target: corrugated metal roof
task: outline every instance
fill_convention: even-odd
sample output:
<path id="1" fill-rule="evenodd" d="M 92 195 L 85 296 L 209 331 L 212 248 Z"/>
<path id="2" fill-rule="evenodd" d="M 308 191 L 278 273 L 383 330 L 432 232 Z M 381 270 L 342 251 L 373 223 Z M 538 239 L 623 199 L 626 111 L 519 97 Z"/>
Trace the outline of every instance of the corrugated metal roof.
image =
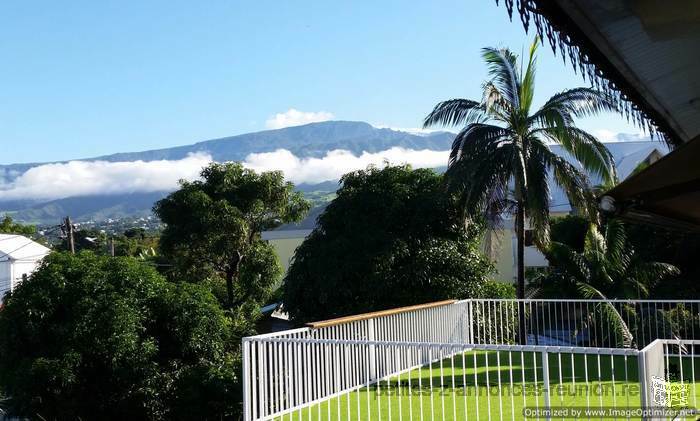
<path id="1" fill-rule="evenodd" d="M 37 260 L 47 255 L 50 251 L 50 249 L 22 235 L 8 234 L 0 234 L 0 261 L 9 260 Z"/>

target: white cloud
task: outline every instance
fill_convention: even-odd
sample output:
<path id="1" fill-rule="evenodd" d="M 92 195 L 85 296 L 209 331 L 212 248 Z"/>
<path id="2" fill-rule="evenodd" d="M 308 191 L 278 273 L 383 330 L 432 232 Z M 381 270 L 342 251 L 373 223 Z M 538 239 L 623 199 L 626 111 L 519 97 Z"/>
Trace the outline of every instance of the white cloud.
<path id="1" fill-rule="evenodd" d="M 413 150 L 396 147 L 376 153 L 363 152 L 359 157 L 346 150 L 335 150 L 328 152 L 321 158 L 298 158 L 289 151 L 281 149 L 273 152 L 251 154 L 247 156 L 244 165 L 257 171 L 280 170 L 284 172 L 286 178 L 295 183 L 316 183 L 333 180 L 337 180 L 344 174 L 351 171 L 365 168 L 369 165 L 383 166 L 385 162 L 393 164 L 409 164 L 416 168 L 433 168 L 447 165 L 449 151 Z"/>
<path id="2" fill-rule="evenodd" d="M 302 125 L 310 123 L 326 121 L 333 119 L 334 115 L 328 111 L 308 112 L 301 111 L 291 108 L 289 110 L 283 113 L 278 113 L 266 120 L 266 127 L 269 129 L 278 129 L 286 127 Z"/>
<path id="3" fill-rule="evenodd" d="M 47 164 L 31 168 L 12 181 L 0 184 L 0 200 L 27 199 L 52 199 L 95 194 L 112 194 L 136 192 L 146 192 L 172 190 L 176 188 L 179 179 L 196 179 L 201 169 L 211 161 L 211 156 L 207 154 L 193 154 L 181 160 L 142 161 L 124 162 L 89 161 L 73 161 L 65 163 Z"/>
<path id="4" fill-rule="evenodd" d="M 650 139 L 648 134 L 641 130 L 636 133 L 628 133 L 614 132 L 610 130 L 606 129 L 599 129 L 595 130 L 593 134 L 602 142 L 616 142 L 639 141 L 646 141 Z"/>
<path id="5" fill-rule="evenodd" d="M 381 129 L 389 129 L 395 131 L 404 132 L 420 136 L 424 136 L 429 135 L 433 133 L 440 132 L 444 132 L 457 133 L 452 130 L 444 129 L 445 128 L 437 129 L 413 128 L 407 128 L 395 127 L 387 125 L 379 124 L 373 124 L 374 127 Z"/>
<path id="6" fill-rule="evenodd" d="M 82 161 L 41 165 L 30 169 L 11 181 L 0 181 L 0 200 L 32 199 L 37 200 L 48 200 L 79 196 L 116 194 L 140 192 L 169 191 L 177 189 L 179 179 L 196 180 L 202 168 L 212 161 L 210 154 L 197 153 L 180 160 L 140 161 L 128 162 Z M 409 164 L 416 168 L 433 168 L 443 166 L 447 163 L 448 151 L 414 150 L 395 147 L 384 151 L 375 153 L 364 152 L 358 156 L 346 150 L 334 150 L 319 158 L 300 158 L 283 149 L 267 153 L 255 153 L 247 156 L 242 165 L 257 171 L 281 170 L 289 181 L 296 183 L 315 183 L 338 180 L 344 173 L 365 168 L 369 165 L 382 166 L 386 163 L 397 164 Z"/>
<path id="7" fill-rule="evenodd" d="M 600 141 L 607 142 L 614 141 L 617 135 L 617 133 L 607 129 L 599 129 L 594 132 L 594 134 Z"/>

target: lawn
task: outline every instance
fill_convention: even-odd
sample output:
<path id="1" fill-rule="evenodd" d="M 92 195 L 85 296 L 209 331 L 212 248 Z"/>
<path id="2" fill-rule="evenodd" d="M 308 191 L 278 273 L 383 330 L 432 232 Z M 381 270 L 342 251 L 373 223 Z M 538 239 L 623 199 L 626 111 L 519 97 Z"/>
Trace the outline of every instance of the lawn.
<path id="1" fill-rule="evenodd" d="M 544 408 L 542 354 L 530 352 L 495 352 L 472 351 L 433 363 L 431 367 L 422 367 L 381 382 L 314 405 L 280 418 L 286 420 L 422 420 L 514 420 L 523 419 L 523 407 Z M 640 403 L 636 357 L 570 354 L 549 354 L 550 403 L 553 408 L 596 407 L 639 407 Z M 699 396 L 693 384 L 689 387 L 689 404 L 695 406 Z M 685 357 L 683 371 L 686 384 L 692 377 L 691 366 Z"/>

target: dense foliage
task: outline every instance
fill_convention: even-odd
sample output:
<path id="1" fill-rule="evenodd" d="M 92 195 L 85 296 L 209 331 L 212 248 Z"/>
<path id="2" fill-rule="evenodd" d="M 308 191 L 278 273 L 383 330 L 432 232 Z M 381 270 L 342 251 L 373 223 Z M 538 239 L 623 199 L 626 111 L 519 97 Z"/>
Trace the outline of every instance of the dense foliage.
<path id="1" fill-rule="evenodd" d="M 700 266 L 697 261 L 700 254 L 700 234 L 696 232 L 686 232 L 666 229 L 649 225 L 635 224 L 626 224 L 628 242 L 634 246 L 636 253 L 640 259 L 650 261 L 658 260 L 672 264 L 679 269 L 680 273 L 657 284 L 652 290 L 651 296 L 658 298 L 700 298 Z"/>
<path id="2" fill-rule="evenodd" d="M 15 222 L 11 216 L 5 215 L 0 222 L 0 233 L 9 234 L 16 234 L 28 236 L 33 236 L 36 232 L 36 227 L 33 225 L 27 225 Z"/>
<path id="3" fill-rule="evenodd" d="M 273 285 L 281 276 L 281 268 L 271 246 L 261 239 L 261 232 L 284 224 L 301 220 L 310 207 L 300 192 L 295 192 L 291 183 L 285 182 L 281 172 L 264 172 L 259 174 L 236 163 L 214 164 L 202 169 L 201 179 L 193 182 L 181 181 L 181 188 L 155 204 L 154 212 L 166 225 L 160 240 L 160 250 L 174 267 L 175 276 L 189 281 L 206 280 L 211 283 L 216 283 L 216 279 L 223 279 L 226 287 L 225 306 L 231 309 L 247 303 L 262 304 L 270 294 Z"/>
<path id="4" fill-rule="evenodd" d="M 336 197 L 319 217 L 317 227 L 297 250 L 285 280 L 285 307 L 297 322 L 322 319 L 450 298 L 464 298 L 479 295 L 481 286 L 492 267 L 479 250 L 479 232 L 474 228 L 466 230 L 461 222 L 454 200 L 445 195 L 442 177 L 429 170 L 413 170 L 405 166 L 388 166 L 382 169 L 371 168 L 346 174 Z"/>
<path id="5" fill-rule="evenodd" d="M 635 254 L 640 261 L 659 261 L 668 263 L 678 268 L 680 273 L 665 278 L 663 282 L 658 282 L 650 288 L 649 296 L 656 298 L 684 298 L 700 296 L 700 287 L 696 281 L 700 275 L 700 267 L 697 263 L 697 257 L 700 252 L 700 237 L 697 233 L 676 231 L 653 226 L 634 223 L 625 223 L 625 232 L 628 246 L 634 249 Z M 570 215 L 563 218 L 557 218 L 552 221 L 551 236 L 553 242 L 563 243 L 578 252 L 582 252 L 589 223 L 586 219 L 579 216 Z"/>
<path id="6" fill-rule="evenodd" d="M 590 225 L 590 219 L 577 215 L 566 215 L 568 216 L 553 218 L 551 221 L 551 231 L 550 236 L 552 242 L 562 243 L 567 245 L 577 252 L 582 252 L 584 247 L 584 241 Z"/>
<path id="7" fill-rule="evenodd" d="M 503 214 L 515 213 L 517 244 L 517 263 L 518 296 L 523 299 L 525 288 L 524 261 L 524 225 L 526 219 L 534 231 L 536 243 L 546 245 L 549 239 L 550 181 L 554 181 L 567 195 L 571 204 L 584 213 L 589 210 L 592 218 L 595 212 L 587 175 L 581 168 L 608 181 L 614 179 L 614 162 L 607 148 L 592 135 L 576 126 L 576 119 L 604 111 L 615 110 L 615 103 L 605 94 L 590 88 L 574 88 L 554 95 L 538 109 L 533 108 L 535 85 L 536 51 L 539 42 L 536 38 L 531 46 L 527 57 L 521 58 L 508 49 L 484 48 L 482 56 L 488 68 L 490 78 L 483 86 L 483 94 L 481 100 L 453 99 L 438 103 L 424 121 L 424 126 L 463 126 L 453 142 L 447 174 L 451 187 L 460 194 L 465 209 L 471 214 L 486 215 L 488 221 L 497 225 Z M 551 151 L 550 144 L 559 144 L 581 167 Z"/>
<path id="8" fill-rule="evenodd" d="M 481 294 L 481 298 L 502 299 L 516 299 L 516 292 L 515 287 L 512 283 L 490 280 L 483 284 Z"/>
<path id="9" fill-rule="evenodd" d="M 585 237 L 583 250 L 580 252 L 566 244 L 553 242 L 543 251 L 551 266 L 532 280 L 531 287 L 534 294 L 543 297 L 561 297 L 572 298 L 577 297 L 594 299 L 607 298 L 634 298 L 639 299 L 648 298 L 652 289 L 662 281 L 678 273 L 678 269 L 672 265 L 643 258 L 637 254 L 634 248 L 628 241 L 624 224 L 617 220 L 612 220 L 607 223 L 602 234 L 596 225 L 591 223 Z"/>
<path id="10" fill-rule="evenodd" d="M 82 228 L 80 227 L 75 230 L 73 235 L 76 251 L 90 251 L 96 254 L 105 255 L 111 255 L 113 250 L 115 256 L 125 256 L 138 257 L 144 259 L 151 259 L 155 257 L 158 246 L 159 233 L 155 232 L 149 232 L 142 228 L 131 228 L 127 229 L 122 233 L 107 234 L 103 230 L 96 228 Z M 67 236 L 63 236 L 59 243 L 55 245 L 54 249 L 62 251 L 66 251 L 70 250 Z"/>
<path id="11" fill-rule="evenodd" d="M 11 414 L 43 419 L 220 419 L 234 417 L 239 411 L 234 397 L 238 395 L 236 357 L 230 350 L 233 327 L 214 297 L 204 287 L 186 283 L 169 283 L 151 267 L 136 259 L 103 257 L 85 251 L 77 255 L 54 253 L 48 257 L 38 271 L 9 295 L 0 314 L 0 387 L 10 398 L 4 404 Z"/>

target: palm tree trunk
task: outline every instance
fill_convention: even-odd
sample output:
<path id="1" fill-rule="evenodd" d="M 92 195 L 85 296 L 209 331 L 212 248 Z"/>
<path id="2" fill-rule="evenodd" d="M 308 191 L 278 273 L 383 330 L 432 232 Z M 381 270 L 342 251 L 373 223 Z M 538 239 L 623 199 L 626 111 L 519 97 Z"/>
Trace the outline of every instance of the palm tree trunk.
<path id="1" fill-rule="evenodd" d="M 521 300 L 525 299 L 525 285 L 524 262 L 524 242 L 525 238 L 524 219 L 524 208 L 522 200 L 517 200 L 516 219 L 517 259 L 517 298 Z M 523 301 L 520 301 L 519 306 L 519 326 L 518 333 L 519 342 L 522 346 L 526 344 L 526 330 L 525 305 Z"/>

